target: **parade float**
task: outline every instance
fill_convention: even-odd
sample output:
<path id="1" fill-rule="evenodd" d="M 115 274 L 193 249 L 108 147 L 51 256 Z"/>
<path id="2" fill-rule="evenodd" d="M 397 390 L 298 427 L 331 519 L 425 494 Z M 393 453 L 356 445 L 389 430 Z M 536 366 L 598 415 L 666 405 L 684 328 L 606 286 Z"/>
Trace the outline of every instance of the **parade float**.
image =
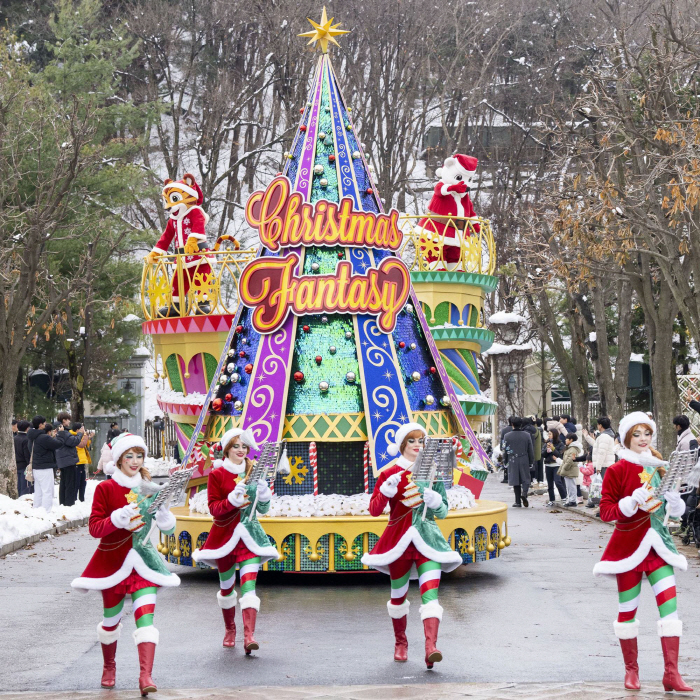
<path id="1" fill-rule="evenodd" d="M 187 487 L 185 504 L 171 509 L 178 519 L 175 534 L 162 538 L 158 548 L 173 564 L 194 565 L 191 553 L 205 541 L 211 525 L 205 491 L 217 441 L 231 427 L 251 428 L 258 442 L 285 440 L 290 473 L 276 475 L 271 511 L 260 520 L 281 557 L 264 565 L 264 570 L 287 572 L 347 572 L 368 570 L 360 560 L 382 534 L 387 518 L 372 518 L 366 508 L 379 471 L 395 462 L 386 449 L 398 426 L 410 420 L 424 426 L 431 437 L 457 437 L 458 467 L 448 488 L 450 512 L 438 525 L 465 563 L 496 558 L 509 543 L 506 504 L 478 499 L 489 459 L 474 433 L 495 408 L 480 392 L 475 358 L 492 344 L 493 334 L 483 327 L 483 297 L 495 288 L 493 235 L 488 221 L 463 211 L 464 185 L 445 184 L 460 168 L 447 162 L 432 205 L 440 191 L 458 203 L 456 212 L 431 209 L 420 217 L 385 212 L 326 48 L 340 31 L 324 13 L 307 35 L 321 50 L 293 144 L 277 177 L 247 199 L 246 222 L 258 231 L 260 247 L 244 250 L 226 236 L 207 249 L 200 189 L 190 174 L 164 187 L 165 203 L 183 212 L 146 260 L 142 279 L 143 331 L 154 339 L 156 371 L 164 374 L 170 387 L 159 396 L 159 406 L 176 422 L 182 466 L 196 467 Z"/>

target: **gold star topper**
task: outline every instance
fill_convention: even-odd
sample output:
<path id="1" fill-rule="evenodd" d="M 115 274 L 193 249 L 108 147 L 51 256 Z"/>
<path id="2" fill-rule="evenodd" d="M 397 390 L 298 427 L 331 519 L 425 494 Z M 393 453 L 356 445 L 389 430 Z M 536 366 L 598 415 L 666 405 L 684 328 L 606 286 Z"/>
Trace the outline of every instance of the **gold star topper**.
<path id="1" fill-rule="evenodd" d="M 645 470 L 643 470 L 639 475 L 640 480 L 643 484 L 647 484 L 650 483 L 652 476 L 653 475 Z"/>
<path id="2" fill-rule="evenodd" d="M 138 500 L 138 494 L 136 493 L 133 490 L 126 494 L 126 499 L 129 504 L 134 503 Z"/>
<path id="3" fill-rule="evenodd" d="M 320 23 L 315 22 L 309 18 L 307 18 L 314 29 L 298 35 L 310 38 L 308 44 L 315 44 L 320 43 L 321 49 L 324 54 L 328 52 L 328 45 L 329 41 L 338 46 L 340 46 L 334 37 L 343 34 L 350 33 L 349 30 L 339 30 L 340 23 L 333 25 L 333 18 L 328 19 L 326 9 L 324 6 Z"/>

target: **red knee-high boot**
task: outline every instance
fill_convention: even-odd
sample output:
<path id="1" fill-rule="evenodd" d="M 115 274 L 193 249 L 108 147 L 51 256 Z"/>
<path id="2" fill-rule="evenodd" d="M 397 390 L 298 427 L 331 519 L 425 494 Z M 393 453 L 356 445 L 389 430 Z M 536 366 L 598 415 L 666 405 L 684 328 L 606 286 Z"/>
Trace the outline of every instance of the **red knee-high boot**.
<path id="1" fill-rule="evenodd" d="M 392 621 L 395 638 L 395 646 L 394 657 L 395 661 L 403 662 L 407 661 L 407 655 L 408 643 L 406 633 L 407 619 L 410 603 L 407 599 L 399 605 L 393 605 L 390 600 L 387 604 L 387 608 Z"/>
<path id="2" fill-rule="evenodd" d="M 219 590 L 217 594 L 218 603 L 222 611 L 225 624 L 225 634 L 223 642 L 223 647 L 235 647 L 236 628 L 235 621 L 235 606 L 237 602 L 237 595 L 235 591 L 230 595 L 224 597 Z"/>
<path id="3" fill-rule="evenodd" d="M 661 641 L 664 659 L 664 673 L 662 681 L 665 691 L 688 692 L 692 692 L 693 688 L 686 684 L 680 675 L 678 668 L 679 642 L 682 635 L 682 621 L 677 619 L 662 619 L 658 621 L 658 630 Z"/>
<path id="4" fill-rule="evenodd" d="M 628 623 L 613 622 L 616 635 L 619 639 L 625 665 L 625 679 L 624 684 L 626 689 L 635 690 L 640 690 L 639 670 L 637 660 L 638 651 L 637 648 L 637 639 L 639 627 L 639 621 L 635 620 Z"/>
<path id="5" fill-rule="evenodd" d="M 254 594 L 250 594 L 241 597 L 240 602 L 244 628 L 244 647 L 246 655 L 250 655 L 251 651 L 259 649 L 259 645 L 255 640 L 253 636 L 255 629 L 257 613 L 259 611 L 260 599 Z"/>
<path id="6" fill-rule="evenodd" d="M 115 687 L 117 641 L 120 636 L 122 626 L 120 623 L 115 630 L 105 630 L 100 622 L 97 627 L 98 637 L 101 644 L 103 659 L 103 670 L 101 682 L 102 688 L 110 689 Z"/>
<path id="7" fill-rule="evenodd" d="M 436 647 L 439 625 L 441 621 L 443 609 L 436 599 L 425 604 L 420 607 L 421 618 L 423 622 L 425 638 L 425 661 L 428 669 L 432 669 L 434 664 L 442 660 L 442 654 Z"/>
<path id="8" fill-rule="evenodd" d="M 157 692 L 157 688 L 151 677 L 153 666 L 155 650 L 159 640 L 159 632 L 155 627 L 151 626 L 138 628 L 134 631 L 133 636 L 138 649 L 140 673 L 139 676 L 139 686 L 141 693 L 144 697 L 149 693 Z"/>

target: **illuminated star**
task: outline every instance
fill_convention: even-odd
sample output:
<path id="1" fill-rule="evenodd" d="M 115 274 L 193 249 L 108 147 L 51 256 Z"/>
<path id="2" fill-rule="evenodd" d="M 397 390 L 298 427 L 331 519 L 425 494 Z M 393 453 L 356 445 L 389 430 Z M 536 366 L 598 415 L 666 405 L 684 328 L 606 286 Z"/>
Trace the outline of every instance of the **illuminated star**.
<path id="1" fill-rule="evenodd" d="M 361 266 L 363 270 L 367 270 L 366 269 L 371 266 L 365 261 L 364 261 L 359 265 Z"/>
<path id="2" fill-rule="evenodd" d="M 328 46 L 329 40 L 333 45 L 340 46 L 334 37 L 343 34 L 349 33 L 349 30 L 339 30 L 340 23 L 333 25 L 333 18 L 328 19 L 326 9 L 324 6 L 320 23 L 315 22 L 307 17 L 313 28 L 312 30 L 299 34 L 299 36 L 309 38 L 309 44 L 315 44 L 320 43 L 321 49 L 324 54 L 328 52 Z"/>
<path id="3" fill-rule="evenodd" d="M 384 374 L 383 376 L 388 380 L 390 380 L 393 376 L 393 374 L 389 371 L 387 370 Z"/>
<path id="4" fill-rule="evenodd" d="M 262 381 L 266 378 L 264 374 L 262 373 L 258 376 L 258 380 L 261 381 Z"/>
<path id="5" fill-rule="evenodd" d="M 381 413 L 380 413 L 377 411 L 374 412 L 373 417 L 377 420 L 381 417 Z"/>
<path id="6" fill-rule="evenodd" d="M 277 416 L 277 414 L 275 413 L 270 414 L 270 420 L 275 420 Z"/>
<path id="7" fill-rule="evenodd" d="M 403 414 L 402 413 L 399 419 L 401 422 L 405 422 L 407 419 L 407 417 Z"/>
<path id="8" fill-rule="evenodd" d="M 388 345 L 386 341 L 383 343 L 383 347 L 386 348 L 388 347 Z"/>
<path id="9" fill-rule="evenodd" d="M 382 461 L 386 461 L 388 458 L 387 454 L 384 452 L 379 455 L 379 456 Z"/>
<path id="10" fill-rule="evenodd" d="M 369 343 L 366 340 L 362 342 L 362 345 L 366 348 Z"/>

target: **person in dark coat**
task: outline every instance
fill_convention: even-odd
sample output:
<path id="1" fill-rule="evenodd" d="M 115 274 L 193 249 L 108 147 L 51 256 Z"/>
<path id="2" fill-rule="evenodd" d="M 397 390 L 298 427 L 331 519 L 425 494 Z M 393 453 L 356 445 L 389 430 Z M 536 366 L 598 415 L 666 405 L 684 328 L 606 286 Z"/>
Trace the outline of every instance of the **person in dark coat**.
<path id="1" fill-rule="evenodd" d="M 562 458 L 566 447 L 565 441 L 562 433 L 565 432 L 562 425 L 562 431 L 552 428 L 549 432 L 549 438 L 545 447 L 544 463 L 548 489 L 549 500 L 546 505 L 550 507 L 554 505 L 555 501 L 555 497 L 554 488 L 556 487 L 562 500 L 566 498 L 567 494 L 565 485 L 561 476 L 557 474 L 559 466 L 556 460 Z"/>
<path id="2" fill-rule="evenodd" d="M 531 483 L 537 481 L 536 476 L 536 469 L 535 467 L 538 454 L 537 449 L 539 445 L 541 450 L 541 439 L 538 444 L 538 432 L 535 426 L 534 417 L 528 416 L 523 418 L 523 431 L 529 434 L 533 442 L 533 448 L 535 460 L 533 462 L 531 473 Z"/>
<path id="3" fill-rule="evenodd" d="M 33 493 L 32 483 L 25 480 L 25 471 L 30 461 L 31 457 L 27 432 L 31 424 L 25 420 L 20 420 L 17 426 L 18 430 L 14 437 L 14 445 L 17 476 L 18 496 Z"/>
<path id="4" fill-rule="evenodd" d="M 59 504 L 69 506 L 74 505 L 78 494 L 78 480 L 77 467 L 79 460 L 77 450 L 77 446 L 84 447 L 87 443 L 87 437 L 83 427 L 77 434 L 73 435 L 70 430 L 72 422 L 71 415 L 65 412 L 58 414 L 58 419 L 61 423 L 62 429 L 58 431 L 57 437 L 63 445 L 56 452 L 56 464 L 61 473 L 59 489 Z"/>
<path id="5" fill-rule="evenodd" d="M 48 513 L 51 509 L 53 504 L 54 482 L 54 470 L 56 466 L 55 452 L 64 444 L 56 438 L 56 431 L 53 425 L 44 421 L 44 430 L 34 439 L 32 454 L 32 469 L 35 481 L 34 508 L 44 507 Z"/>
<path id="6" fill-rule="evenodd" d="M 507 433 L 511 432 L 513 428 L 512 423 L 514 419 L 514 416 L 508 416 L 508 424 L 501 430 L 500 435 L 499 447 L 503 455 L 504 449 L 504 437 Z M 507 466 L 504 466 L 503 471 L 503 478 L 501 483 L 508 483 L 508 471 Z M 503 464 L 507 464 L 505 458 L 503 460 Z"/>
<path id="7" fill-rule="evenodd" d="M 529 433 L 523 430 L 523 419 L 516 416 L 513 420 L 513 430 L 505 435 L 503 440 L 505 457 L 508 468 L 508 484 L 514 488 L 515 500 L 513 507 L 529 506 L 527 495 L 531 479 L 530 474 L 534 461 L 534 454 L 533 441 Z"/>
<path id="8" fill-rule="evenodd" d="M 107 432 L 106 440 L 109 444 L 117 436 L 121 433 L 118 423 L 112 422 L 108 431 Z"/>

